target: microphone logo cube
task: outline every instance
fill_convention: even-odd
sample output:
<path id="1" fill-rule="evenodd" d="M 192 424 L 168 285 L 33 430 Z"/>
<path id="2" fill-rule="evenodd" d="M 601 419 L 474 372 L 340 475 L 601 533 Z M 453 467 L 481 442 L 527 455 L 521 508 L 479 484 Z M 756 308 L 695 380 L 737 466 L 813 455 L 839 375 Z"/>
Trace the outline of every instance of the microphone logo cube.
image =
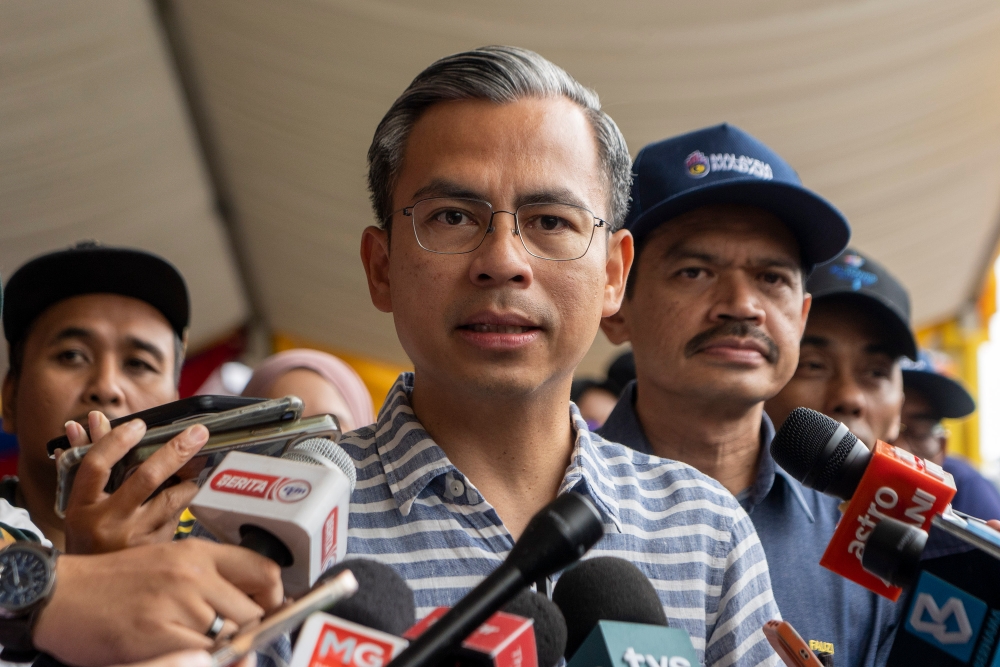
<path id="1" fill-rule="evenodd" d="M 289 667 L 384 667 L 409 643 L 405 640 L 319 611 L 308 618 L 302 629 Z"/>
<path id="2" fill-rule="evenodd" d="M 692 667 L 700 664 L 688 634 L 680 629 L 661 626 L 601 620 L 587 637 L 570 660 L 567 667 Z"/>
<path id="3" fill-rule="evenodd" d="M 956 490 L 952 476 L 938 467 L 884 442 L 877 441 L 872 457 L 820 561 L 823 567 L 895 602 L 900 597 L 901 589 L 889 584 L 863 568 L 862 559 L 867 540 L 874 528 L 883 517 L 890 517 L 928 531 L 934 515 L 942 512 L 954 497 Z"/>
<path id="4" fill-rule="evenodd" d="M 963 662 L 969 662 L 987 611 L 987 604 L 925 570 L 921 575 L 914 592 L 912 604 L 906 616 L 905 630 L 915 637 Z"/>

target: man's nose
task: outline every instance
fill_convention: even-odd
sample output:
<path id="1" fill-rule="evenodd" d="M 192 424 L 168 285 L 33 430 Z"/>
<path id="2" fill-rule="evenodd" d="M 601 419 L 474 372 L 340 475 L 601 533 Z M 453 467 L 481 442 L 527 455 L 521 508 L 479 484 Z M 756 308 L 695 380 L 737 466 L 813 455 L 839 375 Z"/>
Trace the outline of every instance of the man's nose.
<path id="1" fill-rule="evenodd" d="M 532 282 L 533 275 L 530 257 L 517 233 L 514 215 L 505 211 L 496 211 L 494 215 L 491 229 L 481 245 L 474 251 L 469 270 L 470 279 L 477 285 L 485 287 L 498 286 L 513 283 L 525 288 Z"/>
<path id="2" fill-rule="evenodd" d="M 103 357 L 95 364 L 84 395 L 85 402 L 95 407 L 103 407 L 107 406 L 120 407 L 125 404 L 125 396 L 122 386 L 122 374 L 116 359 L 109 357 Z"/>
<path id="3" fill-rule="evenodd" d="M 838 373 L 832 380 L 827 393 L 827 408 L 826 413 L 832 416 L 851 417 L 862 417 L 866 407 L 866 398 L 863 390 L 851 373 Z"/>
<path id="4" fill-rule="evenodd" d="M 739 275 L 722 275 L 717 282 L 715 303 L 710 315 L 715 321 L 748 321 L 758 325 L 764 324 L 765 312 L 761 306 L 759 296 L 746 277 Z"/>

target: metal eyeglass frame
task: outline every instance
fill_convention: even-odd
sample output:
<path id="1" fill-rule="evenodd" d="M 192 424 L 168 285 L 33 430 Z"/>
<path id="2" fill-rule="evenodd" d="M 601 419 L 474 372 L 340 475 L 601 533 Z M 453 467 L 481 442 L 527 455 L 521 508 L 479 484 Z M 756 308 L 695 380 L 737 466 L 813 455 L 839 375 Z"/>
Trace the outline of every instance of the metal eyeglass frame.
<path id="1" fill-rule="evenodd" d="M 549 261 L 574 261 L 585 256 L 592 244 L 596 229 L 605 227 L 607 222 L 593 214 L 590 210 L 583 207 L 561 202 L 536 202 L 521 205 L 513 212 L 502 210 L 494 210 L 491 203 L 485 200 L 457 197 L 430 197 L 418 201 L 391 214 L 390 219 L 396 212 L 411 218 L 411 226 L 418 244 L 423 250 L 436 254 L 467 254 L 475 251 L 480 247 L 488 235 L 494 232 L 493 218 L 499 213 L 506 213 L 512 215 L 515 221 L 512 233 L 521 240 L 522 246 L 530 256 Z M 592 216 L 595 222 L 591 230 L 591 236 L 586 247 L 580 255 L 570 258 L 557 259 L 535 254 L 528 248 L 520 231 L 517 211 L 526 206 L 546 205 L 544 204 L 554 204 L 562 206 L 568 206 L 585 211 Z M 426 201 L 431 201 L 437 199 L 475 202 L 487 205 L 491 213 L 487 228 L 475 247 L 463 251 L 449 252 L 432 250 L 423 245 L 416 230 L 416 221 L 412 214 L 414 207 Z"/>

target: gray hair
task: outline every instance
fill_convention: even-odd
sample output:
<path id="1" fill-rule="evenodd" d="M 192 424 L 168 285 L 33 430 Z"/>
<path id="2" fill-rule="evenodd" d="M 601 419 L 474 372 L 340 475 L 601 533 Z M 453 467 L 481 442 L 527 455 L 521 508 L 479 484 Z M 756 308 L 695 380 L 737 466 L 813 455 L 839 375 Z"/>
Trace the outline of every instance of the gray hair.
<path id="1" fill-rule="evenodd" d="M 532 51 L 512 46 L 487 46 L 442 58 L 423 70 L 393 104 L 378 126 L 368 153 L 368 183 L 371 200 L 379 225 L 386 229 L 393 212 L 392 192 L 400 171 L 405 145 L 412 128 L 424 111 L 434 104 L 452 100 L 483 99 L 502 104 L 525 98 L 563 96 L 578 104 L 585 112 L 594 130 L 601 165 L 606 173 L 610 194 L 608 223 L 613 232 L 623 224 L 628 209 L 631 180 L 631 160 L 625 140 L 616 124 L 601 108 L 598 95 L 575 80 L 564 70 Z"/>

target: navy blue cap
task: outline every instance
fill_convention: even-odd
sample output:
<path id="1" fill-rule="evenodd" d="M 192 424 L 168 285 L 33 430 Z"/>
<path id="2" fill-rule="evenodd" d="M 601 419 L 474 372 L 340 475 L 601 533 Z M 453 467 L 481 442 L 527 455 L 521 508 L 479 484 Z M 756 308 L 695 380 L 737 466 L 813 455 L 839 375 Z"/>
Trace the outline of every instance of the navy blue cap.
<path id="1" fill-rule="evenodd" d="M 662 223 L 701 206 L 712 204 L 742 204 L 755 206 L 773 213 L 787 225 L 797 239 L 805 271 L 833 258 L 845 248 L 850 238 L 850 227 L 843 215 L 823 198 L 803 187 L 797 173 L 777 154 L 761 142 L 735 126 L 723 124 L 649 144 L 641 150 L 633 164 L 634 179 L 631 191 L 632 201 L 625 225 L 639 242 Z"/>
<path id="2" fill-rule="evenodd" d="M 975 411 L 976 407 L 975 401 L 966 389 L 957 381 L 939 371 L 930 353 L 920 350 L 916 361 L 903 360 L 901 364 L 904 387 L 904 393 L 907 388 L 916 389 L 924 395 L 940 418 L 962 418 Z"/>
<path id="3" fill-rule="evenodd" d="M 117 294 L 145 301 L 161 312 L 177 335 L 183 338 L 190 319 L 190 304 L 186 284 L 181 274 L 171 263 L 156 255 L 141 250 L 101 245 L 93 241 L 83 241 L 70 248 L 46 254 L 29 261 L 12 274 L 7 286 L 7 306 L 2 315 L 5 337 L 12 346 L 26 335 L 36 318 L 51 306 L 67 298 L 87 294 L 104 293 Z"/>
<path id="4" fill-rule="evenodd" d="M 806 283 L 806 289 L 813 297 L 813 308 L 826 297 L 851 295 L 866 306 L 872 309 L 891 337 L 899 346 L 900 352 L 910 359 L 917 359 L 917 344 L 910 325 L 910 301 L 907 290 L 880 264 L 856 250 L 848 248 L 831 262 L 817 268 Z"/>

